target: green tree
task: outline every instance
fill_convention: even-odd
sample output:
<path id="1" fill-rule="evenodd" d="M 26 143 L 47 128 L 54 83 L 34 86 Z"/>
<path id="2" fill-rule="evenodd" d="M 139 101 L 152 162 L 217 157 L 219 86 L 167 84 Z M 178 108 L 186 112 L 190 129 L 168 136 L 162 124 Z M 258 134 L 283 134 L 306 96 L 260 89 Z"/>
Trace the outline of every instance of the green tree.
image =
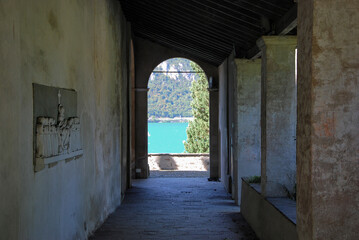
<path id="1" fill-rule="evenodd" d="M 191 88 L 191 93 L 192 99 L 191 104 L 194 120 L 190 122 L 188 127 L 186 131 L 187 133 L 187 140 L 184 144 L 186 152 L 191 153 L 209 153 L 209 100 L 208 83 L 206 77 L 204 73 L 198 73 L 199 77 L 197 81 L 192 81 Z M 199 66 L 192 62 L 191 61 L 191 66 L 194 71 L 203 71 Z"/>

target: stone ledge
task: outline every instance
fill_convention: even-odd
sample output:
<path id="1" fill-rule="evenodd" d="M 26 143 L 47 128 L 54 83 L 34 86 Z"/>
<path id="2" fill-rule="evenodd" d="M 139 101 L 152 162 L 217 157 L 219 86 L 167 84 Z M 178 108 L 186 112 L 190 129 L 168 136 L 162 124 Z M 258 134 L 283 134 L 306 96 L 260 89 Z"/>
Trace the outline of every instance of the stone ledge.
<path id="1" fill-rule="evenodd" d="M 242 179 L 241 208 L 241 213 L 250 225 L 260 239 L 265 240 L 276 239 L 281 240 L 285 240 L 289 239 L 294 240 L 298 239 L 296 224 L 293 220 L 294 216 L 287 216 L 288 211 L 283 211 L 282 201 L 277 198 L 266 199 L 255 189 L 259 189 L 255 186 L 253 186 Z M 285 198 L 281 200 L 290 200 Z M 292 204 L 289 208 L 293 208 Z"/>
<path id="2" fill-rule="evenodd" d="M 79 150 L 66 154 L 48 157 L 37 157 L 35 160 L 35 172 L 36 172 L 43 170 L 46 166 L 54 166 L 54 164 L 60 161 L 72 159 L 71 160 L 77 159 L 83 155 L 83 150 Z"/>
<path id="3" fill-rule="evenodd" d="M 152 153 L 148 154 L 148 157 L 157 156 L 162 156 L 166 155 L 171 156 L 188 157 L 200 157 L 202 156 L 209 157 L 209 153 Z"/>

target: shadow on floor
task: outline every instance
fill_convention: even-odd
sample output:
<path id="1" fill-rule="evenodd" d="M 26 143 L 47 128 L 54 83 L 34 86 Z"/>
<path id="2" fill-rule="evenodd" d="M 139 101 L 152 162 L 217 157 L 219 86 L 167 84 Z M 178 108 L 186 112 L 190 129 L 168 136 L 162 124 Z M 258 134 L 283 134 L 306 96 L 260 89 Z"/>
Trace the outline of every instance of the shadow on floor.
<path id="1" fill-rule="evenodd" d="M 156 163 L 157 161 L 158 167 L 162 170 L 177 170 L 178 168 L 177 164 L 173 157 L 169 155 L 165 154 L 162 154 L 155 157 L 154 156 Z"/>
<path id="2" fill-rule="evenodd" d="M 204 168 L 208 171 L 209 171 L 210 161 L 208 156 L 202 156 L 201 158 L 200 156 L 200 161 L 201 161 Z"/>
<path id="3" fill-rule="evenodd" d="M 236 225 L 237 227 L 235 231 L 241 232 L 244 236 L 239 239 L 243 240 L 259 240 L 252 229 L 249 225 L 244 218 L 241 213 L 229 213 L 228 215 Z"/>

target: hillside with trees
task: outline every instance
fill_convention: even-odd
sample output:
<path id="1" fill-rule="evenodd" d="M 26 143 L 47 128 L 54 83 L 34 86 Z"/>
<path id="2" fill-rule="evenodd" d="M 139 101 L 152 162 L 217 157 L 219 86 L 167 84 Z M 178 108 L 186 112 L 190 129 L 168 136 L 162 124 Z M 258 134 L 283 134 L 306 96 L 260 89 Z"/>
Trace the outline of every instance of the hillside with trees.
<path id="1" fill-rule="evenodd" d="M 148 85 L 149 89 L 148 96 L 148 119 L 153 120 L 157 118 L 191 117 L 193 116 L 192 113 L 191 102 L 192 100 L 190 88 L 193 80 L 198 80 L 199 76 L 194 73 L 174 73 L 172 72 L 193 71 L 191 64 L 191 61 L 183 58 L 173 58 L 162 63 L 153 70 L 156 71 L 171 72 L 169 73 L 152 73 Z"/>
<path id="2" fill-rule="evenodd" d="M 209 153 L 209 96 L 207 79 L 201 68 L 195 63 L 183 58 L 173 58 L 162 63 L 156 67 L 150 77 L 148 86 L 150 89 L 148 93 L 148 118 L 150 122 L 154 122 L 161 118 L 190 117 L 194 119 L 190 121 L 186 131 L 187 135 L 187 139 L 184 143 L 185 151 L 189 153 Z M 192 71 L 197 73 L 187 73 Z"/>

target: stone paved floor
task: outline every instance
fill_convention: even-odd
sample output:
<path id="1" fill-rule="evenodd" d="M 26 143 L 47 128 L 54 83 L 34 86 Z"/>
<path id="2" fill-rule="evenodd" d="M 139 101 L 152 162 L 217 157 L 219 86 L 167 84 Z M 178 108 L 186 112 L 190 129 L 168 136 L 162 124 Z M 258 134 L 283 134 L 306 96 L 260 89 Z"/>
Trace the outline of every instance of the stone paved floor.
<path id="1" fill-rule="evenodd" d="M 135 180 L 131 189 L 127 191 L 124 201 L 121 205 L 105 222 L 94 234 L 90 239 L 160 239 L 183 239 L 187 240 L 196 239 L 202 239 L 225 240 L 233 239 L 252 240 L 256 239 L 254 234 L 239 212 L 234 203 L 224 189 L 222 183 L 218 182 L 210 182 L 205 178 L 155 178 L 153 177 L 145 180 Z"/>

